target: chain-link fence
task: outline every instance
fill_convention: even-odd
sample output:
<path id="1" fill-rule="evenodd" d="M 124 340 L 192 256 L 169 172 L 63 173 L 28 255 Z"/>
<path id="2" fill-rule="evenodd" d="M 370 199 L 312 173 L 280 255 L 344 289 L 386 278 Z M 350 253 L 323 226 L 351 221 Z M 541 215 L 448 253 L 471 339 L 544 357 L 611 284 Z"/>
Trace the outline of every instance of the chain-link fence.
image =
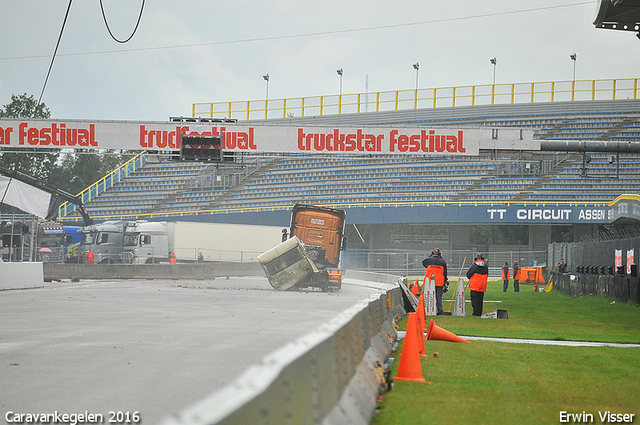
<path id="1" fill-rule="evenodd" d="M 428 255 L 423 251 L 377 250 L 349 249 L 342 253 L 341 267 L 346 270 L 360 270 L 409 276 L 422 276 L 425 271 L 421 261 Z M 516 260 L 520 266 L 529 266 L 534 259 L 537 261 L 538 265 L 544 265 L 547 261 L 547 251 L 524 251 L 513 250 L 509 251 L 490 251 L 483 254 L 489 267 L 489 273 L 491 277 L 501 276 L 501 270 L 506 261 L 511 268 Z M 475 259 L 476 252 L 465 250 L 453 250 L 451 251 L 442 251 L 442 255 L 447 263 L 449 279 L 455 279 L 462 272 L 463 277 Z"/>

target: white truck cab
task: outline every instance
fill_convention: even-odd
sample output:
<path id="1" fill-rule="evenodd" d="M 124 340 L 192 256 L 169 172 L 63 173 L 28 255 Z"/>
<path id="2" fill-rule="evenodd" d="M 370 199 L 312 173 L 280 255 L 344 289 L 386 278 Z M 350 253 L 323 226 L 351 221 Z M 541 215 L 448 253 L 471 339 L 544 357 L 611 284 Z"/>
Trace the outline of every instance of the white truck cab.
<path id="1" fill-rule="evenodd" d="M 169 242 L 167 222 L 156 222 L 138 221 L 135 226 L 129 227 L 126 229 L 124 237 L 123 262 L 131 264 L 149 264 L 169 261 Z"/>

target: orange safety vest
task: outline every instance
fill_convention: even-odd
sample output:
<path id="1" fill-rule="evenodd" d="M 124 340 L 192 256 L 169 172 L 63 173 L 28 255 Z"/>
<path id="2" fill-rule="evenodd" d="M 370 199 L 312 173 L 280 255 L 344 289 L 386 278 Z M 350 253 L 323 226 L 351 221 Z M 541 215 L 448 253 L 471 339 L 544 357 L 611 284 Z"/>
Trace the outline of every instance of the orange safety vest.
<path id="1" fill-rule="evenodd" d="M 469 289 L 473 291 L 486 292 L 487 282 L 488 278 L 488 274 L 474 273 L 469 279 Z M 478 260 L 482 262 L 484 260 Z M 478 262 L 477 260 L 474 264 Z"/>
<path id="2" fill-rule="evenodd" d="M 89 264 L 93 264 L 95 259 L 95 256 L 93 252 L 89 251 L 88 251 L 86 255 L 86 263 Z"/>
<path id="3" fill-rule="evenodd" d="M 175 264 L 176 262 L 176 255 L 173 251 L 170 255 L 170 262 L 171 264 Z"/>
<path id="4" fill-rule="evenodd" d="M 426 274 L 427 278 L 429 278 L 433 275 L 435 279 L 435 286 L 443 286 L 444 284 L 444 267 L 440 265 L 430 265 L 426 267 Z"/>
<path id="5" fill-rule="evenodd" d="M 505 270 L 503 267 L 502 272 L 502 280 L 509 280 L 510 278 L 510 274 L 509 269 L 506 269 L 506 277 L 505 274 Z"/>
<path id="6" fill-rule="evenodd" d="M 516 272 L 515 269 L 516 268 L 514 265 L 514 280 L 515 280 L 519 281 L 521 276 L 521 268 L 518 267 Z"/>

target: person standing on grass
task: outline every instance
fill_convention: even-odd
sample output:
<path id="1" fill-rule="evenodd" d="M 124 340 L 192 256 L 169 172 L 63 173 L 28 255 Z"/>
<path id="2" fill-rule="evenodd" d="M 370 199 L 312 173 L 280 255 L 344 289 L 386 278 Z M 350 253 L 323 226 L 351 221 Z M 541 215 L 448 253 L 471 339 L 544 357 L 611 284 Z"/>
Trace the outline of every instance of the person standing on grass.
<path id="1" fill-rule="evenodd" d="M 473 311 L 472 316 L 482 316 L 484 294 L 486 290 L 488 277 L 488 267 L 485 262 L 482 254 L 478 253 L 474 262 L 467 272 L 467 277 L 469 280 L 469 285 L 471 302 Z"/>
<path id="2" fill-rule="evenodd" d="M 568 272 L 568 267 L 563 258 L 556 266 L 558 271 L 558 272 L 563 274 Z"/>
<path id="3" fill-rule="evenodd" d="M 519 292 L 519 281 L 521 277 L 521 271 L 517 261 L 515 261 L 513 267 L 514 288 L 514 292 Z"/>
<path id="4" fill-rule="evenodd" d="M 447 275 L 447 265 L 445 261 L 442 257 L 439 249 L 435 247 L 430 256 L 422 261 L 422 265 L 426 268 L 426 278 L 430 279 L 433 276 L 435 284 L 436 298 L 437 315 L 442 315 L 444 312 L 442 303 L 443 287 L 448 278 Z M 424 284 L 426 285 L 426 279 Z"/>
<path id="5" fill-rule="evenodd" d="M 504 265 L 502 269 L 502 279 L 504 283 L 503 284 L 503 292 L 507 292 L 509 282 L 510 278 L 510 270 L 508 260 Z"/>

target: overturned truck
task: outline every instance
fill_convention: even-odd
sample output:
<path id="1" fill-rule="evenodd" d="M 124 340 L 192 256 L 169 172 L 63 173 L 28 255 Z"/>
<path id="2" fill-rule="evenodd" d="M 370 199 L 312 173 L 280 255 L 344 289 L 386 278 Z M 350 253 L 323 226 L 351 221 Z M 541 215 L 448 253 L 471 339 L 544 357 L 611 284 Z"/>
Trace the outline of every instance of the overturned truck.
<path id="1" fill-rule="evenodd" d="M 262 266 L 271 285 L 277 290 L 300 289 L 311 287 L 319 288 L 323 291 L 335 291 L 341 289 L 342 279 L 342 271 L 340 267 L 340 254 L 346 247 L 346 239 L 344 235 L 344 229 L 346 214 L 344 210 L 310 205 L 296 204 L 293 208 L 290 229 L 283 229 L 282 243 L 257 257 Z"/>

